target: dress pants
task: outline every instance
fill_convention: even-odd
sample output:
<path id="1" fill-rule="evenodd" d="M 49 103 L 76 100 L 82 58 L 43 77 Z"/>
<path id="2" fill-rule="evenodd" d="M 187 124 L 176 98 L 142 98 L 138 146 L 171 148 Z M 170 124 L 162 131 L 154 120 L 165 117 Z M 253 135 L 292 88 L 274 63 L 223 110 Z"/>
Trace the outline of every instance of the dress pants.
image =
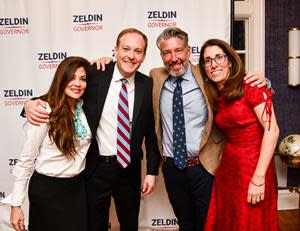
<path id="1" fill-rule="evenodd" d="M 98 163 L 95 171 L 89 179 L 87 179 L 87 189 L 88 212 L 88 231 L 107 231 L 109 227 L 109 210 L 111 202 L 111 195 L 114 199 L 115 205 L 121 231 L 138 231 L 138 218 L 140 203 L 140 189 L 134 185 L 130 179 L 127 169 L 122 169 L 116 161 L 111 163 Z"/>
<path id="2" fill-rule="evenodd" d="M 178 220 L 180 231 L 199 231 L 203 230 L 204 225 L 210 200 L 214 176 L 207 172 L 205 168 L 201 164 L 196 166 L 190 167 L 180 170 L 172 163 L 165 161 L 162 167 L 165 183 L 169 199 L 172 206 L 175 214 Z"/>

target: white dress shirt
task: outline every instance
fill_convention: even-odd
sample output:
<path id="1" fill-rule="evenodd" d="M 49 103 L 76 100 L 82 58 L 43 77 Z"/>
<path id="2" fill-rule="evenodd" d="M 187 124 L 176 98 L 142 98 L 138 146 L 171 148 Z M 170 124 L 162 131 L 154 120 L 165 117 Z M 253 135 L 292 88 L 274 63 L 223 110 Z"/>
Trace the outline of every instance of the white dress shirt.
<path id="1" fill-rule="evenodd" d="M 117 151 L 117 124 L 118 104 L 119 94 L 121 87 L 122 82 L 121 81 L 124 77 L 120 73 L 116 65 L 111 82 L 105 102 L 102 113 L 98 128 L 97 129 L 97 139 L 99 150 L 100 155 L 105 156 L 116 155 Z M 134 76 L 130 77 L 131 78 L 126 78 L 128 82 L 126 84 L 128 95 L 129 119 L 131 128 L 133 114 L 134 98 L 134 89 L 135 87 Z"/>
<path id="2" fill-rule="evenodd" d="M 13 189 L 12 193 L 1 202 L 5 204 L 9 204 L 15 206 L 19 206 L 23 204 L 26 194 L 29 180 L 34 171 L 36 171 L 41 174 L 53 177 L 69 178 L 77 175 L 84 170 L 86 161 L 85 157 L 89 147 L 91 139 L 91 133 L 86 118 L 81 107 L 80 119 L 82 123 L 87 129 L 87 135 L 84 139 L 78 138 L 75 143 L 75 146 L 77 153 L 74 157 L 69 159 L 65 157 L 57 147 L 50 139 L 48 135 L 48 124 L 42 124 L 38 126 L 33 125 L 28 122 L 24 125 L 26 134 L 25 142 L 17 163 L 13 169 L 13 174 L 15 178 Z M 48 104 L 46 109 L 49 113 L 51 110 Z"/>

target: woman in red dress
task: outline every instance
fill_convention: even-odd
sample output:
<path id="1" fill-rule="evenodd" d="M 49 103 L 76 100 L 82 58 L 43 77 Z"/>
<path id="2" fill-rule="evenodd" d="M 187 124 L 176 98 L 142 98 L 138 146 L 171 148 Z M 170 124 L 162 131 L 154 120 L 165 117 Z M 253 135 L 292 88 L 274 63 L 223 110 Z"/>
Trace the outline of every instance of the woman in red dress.
<path id="1" fill-rule="evenodd" d="M 275 167 L 273 159 L 273 155 L 279 134 L 279 130 L 272 104 L 270 91 L 265 88 L 252 87 L 244 82 L 245 70 L 242 62 L 235 50 L 224 41 L 216 39 L 210 39 L 202 45 L 199 63 L 209 101 L 215 112 L 215 121 L 226 136 L 226 141 L 220 166 L 216 174 L 208 213 L 204 230 L 209 231 L 278 231 L 277 192 L 277 187 Z"/>

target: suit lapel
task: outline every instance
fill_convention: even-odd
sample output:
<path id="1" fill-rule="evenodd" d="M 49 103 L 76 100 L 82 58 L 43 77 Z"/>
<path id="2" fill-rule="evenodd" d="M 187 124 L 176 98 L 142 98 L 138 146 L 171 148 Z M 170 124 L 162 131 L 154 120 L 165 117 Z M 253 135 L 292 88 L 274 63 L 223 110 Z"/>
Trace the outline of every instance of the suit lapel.
<path id="1" fill-rule="evenodd" d="M 137 118 L 141 109 L 144 96 L 144 82 L 142 78 L 140 77 L 138 72 L 136 72 L 135 79 L 135 86 L 134 103 L 133 112 L 132 127 L 132 131 L 134 130 Z"/>
<path id="2" fill-rule="evenodd" d="M 153 79 L 153 104 L 156 121 L 155 122 L 156 132 L 160 134 L 161 134 L 161 129 L 160 131 L 161 126 L 160 119 L 160 99 L 162 91 L 164 84 L 167 79 L 169 75 L 167 71 L 164 69 L 160 72 L 158 77 Z"/>
<path id="3" fill-rule="evenodd" d="M 157 136 L 158 143 L 161 154 L 163 153 L 162 138 L 161 122 L 160 111 L 160 98 L 164 84 L 169 75 L 165 68 L 158 68 L 150 71 L 150 77 L 152 77 L 153 81 L 153 103 L 155 122 L 155 129 Z"/>

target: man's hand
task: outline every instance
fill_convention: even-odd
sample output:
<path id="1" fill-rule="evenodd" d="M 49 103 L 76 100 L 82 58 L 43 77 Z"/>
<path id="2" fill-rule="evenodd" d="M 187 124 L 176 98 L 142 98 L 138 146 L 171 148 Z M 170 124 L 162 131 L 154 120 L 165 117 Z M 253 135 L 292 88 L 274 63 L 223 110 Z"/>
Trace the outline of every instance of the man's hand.
<path id="1" fill-rule="evenodd" d="M 153 192 L 155 187 L 155 177 L 157 176 L 151 175 L 146 175 L 144 180 L 143 185 L 141 189 L 142 193 L 142 196 L 145 196 Z"/>
<path id="2" fill-rule="evenodd" d="M 244 78 L 245 81 L 246 79 L 246 83 L 251 83 L 250 86 L 252 87 L 257 86 L 259 88 L 266 86 L 267 83 L 265 78 L 263 74 L 259 72 L 248 72 Z"/>
<path id="3" fill-rule="evenodd" d="M 109 57 L 100 57 L 100 58 L 93 60 L 90 62 L 91 65 L 96 64 L 97 70 L 99 70 L 101 68 L 102 71 L 105 71 L 105 65 L 108 64 L 113 61 L 113 59 Z"/>
<path id="4" fill-rule="evenodd" d="M 35 99 L 37 100 L 31 100 L 27 101 L 24 107 L 25 107 L 25 111 L 27 119 L 31 124 L 39 126 L 42 123 L 48 123 L 49 121 L 49 113 L 50 112 L 46 111 L 46 102 L 43 101 L 39 99 Z"/>
<path id="5" fill-rule="evenodd" d="M 10 221 L 12 225 L 16 231 L 23 231 L 25 230 L 24 221 L 24 215 L 22 210 L 20 206 L 12 206 L 11 209 L 11 214 Z"/>

